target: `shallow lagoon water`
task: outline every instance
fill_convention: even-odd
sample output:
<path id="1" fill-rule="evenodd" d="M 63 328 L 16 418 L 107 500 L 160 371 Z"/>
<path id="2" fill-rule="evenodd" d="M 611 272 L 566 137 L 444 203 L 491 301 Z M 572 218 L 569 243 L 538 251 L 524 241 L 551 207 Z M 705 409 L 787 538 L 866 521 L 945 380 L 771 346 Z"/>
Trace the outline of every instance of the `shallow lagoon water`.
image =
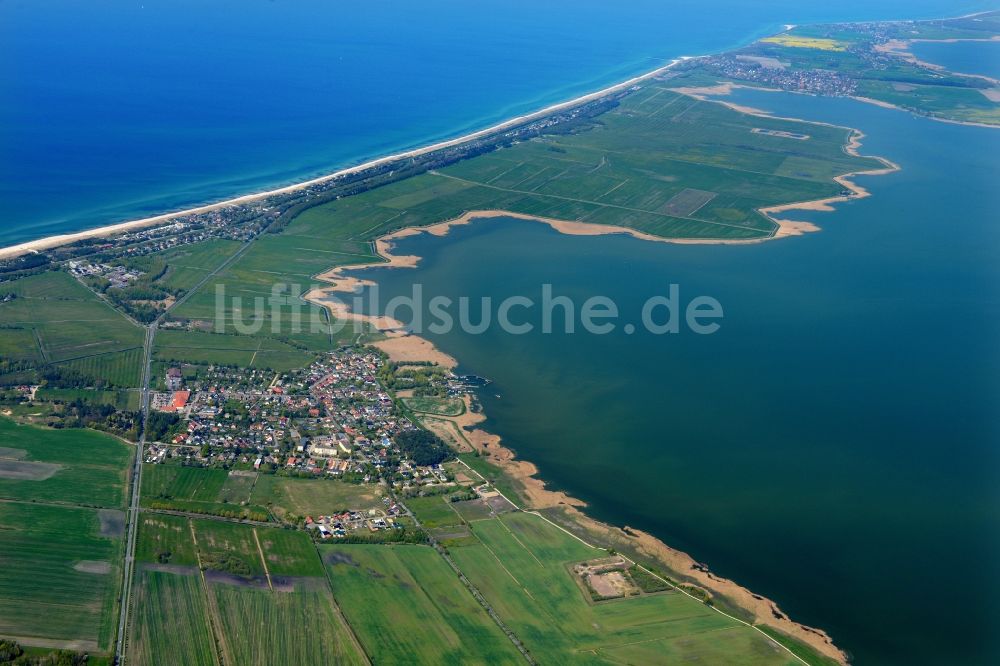
<path id="1" fill-rule="evenodd" d="M 482 396 L 489 427 L 554 486 L 588 502 L 592 516 L 647 530 L 755 591 L 775 599 L 794 619 L 824 628 L 862 664 L 983 664 L 1000 662 L 996 625 L 1000 627 L 1000 434 L 995 417 L 1000 398 L 1000 282 L 997 178 L 1000 132 L 940 123 L 851 101 L 739 90 L 734 101 L 780 113 L 858 127 L 867 133 L 863 152 L 883 155 L 903 165 L 902 173 L 859 179 L 875 196 L 839 206 L 836 213 L 802 213 L 823 227 L 821 233 L 751 246 L 671 246 L 617 236 L 569 237 L 532 222 L 488 221 L 454 229 L 448 237 L 416 236 L 399 242 L 398 253 L 425 256 L 417 270 L 367 270 L 363 274 L 378 281 L 383 302 L 421 282 L 426 296 L 539 296 L 544 282 L 578 301 L 598 293 L 616 300 L 624 321 L 634 321 L 644 301 L 678 283 L 682 301 L 705 294 L 721 301 L 726 317 L 715 335 L 588 334 L 506 335 L 494 328 L 479 336 L 454 332 L 427 336 L 461 362 L 462 369 L 494 380 Z"/>
<path id="2" fill-rule="evenodd" d="M 1000 41 L 981 42 L 973 41 L 963 42 L 915 42 L 910 49 L 920 60 L 940 65 L 951 71 L 967 74 L 976 74 L 1000 79 Z"/>

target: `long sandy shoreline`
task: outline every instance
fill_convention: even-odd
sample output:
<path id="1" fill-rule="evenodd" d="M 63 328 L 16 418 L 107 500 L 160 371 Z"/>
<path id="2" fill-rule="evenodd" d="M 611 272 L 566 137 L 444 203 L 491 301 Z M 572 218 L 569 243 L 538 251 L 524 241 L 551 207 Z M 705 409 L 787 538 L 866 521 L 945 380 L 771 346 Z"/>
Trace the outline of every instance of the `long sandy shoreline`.
<path id="1" fill-rule="evenodd" d="M 100 227 L 73 233 L 57 235 L 0 248 L 0 259 L 12 258 L 20 255 L 49 249 L 85 239 L 111 236 L 129 231 L 159 225 L 184 216 L 203 213 L 262 200 L 272 196 L 296 192 L 346 176 L 400 160 L 411 158 L 458 145 L 521 125 L 601 98 L 613 93 L 620 92 L 649 79 L 657 77 L 690 57 L 682 56 L 645 73 L 596 91 L 525 114 L 461 136 L 418 148 L 378 158 L 322 176 L 290 185 L 260 192 L 244 195 L 218 202 L 154 216 Z"/>
<path id="2" fill-rule="evenodd" d="M 626 89 L 639 83 L 658 76 L 684 61 L 705 56 L 681 56 L 655 69 L 599 90 L 519 116 L 501 122 L 492 126 L 450 139 L 414 149 L 377 158 L 321 176 L 286 186 L 239 196 L 221 201 L 140 219 L 112 224 L 72 233 L 54 235 L 14 245 L 0 247 L 0 260 L 49 249 L 86 239 L 112 236 L 134 230 L 159 225 L 184 216 L 199 214 L 265 199 L 272 196 L 291 193 L 388 163 L 418 156 L 457 145 L 565 110 Z M 785 228 L 793 235 L 816 230 L 807 223 L 794 223 L 799 229 L 790 224 Z M 853 97 L 857 100 L 903 111 L 907 109 L 864 97 Z M 952 123 L 995 128 L 1000 126 L 942 119 L 926 116 L 932 119 Z M 959 16 L 925 20 L 945 20 L 957 18 L 967 18 L 989 13 L 985 11 Z M 927 39 L 901 40 L 908 43 L 915 41 L 992 41 L 1000 38 L 988 40 L 933 40 Z M 908 22 L 908 18 L 894 21 L 881 21 L 885 23 Z M 786 24 L 785 31 L 795 28 L 795 24 Z M 935 69 L 940 66 L 920 62 Z M 744 110 L 736 105 L 729 104 L 733 109 Z M 990 79 L 980 75 L 962 75 Z M 912 54 L 896 53 L 902 56 L 908 55 L 916 59 Z"/>

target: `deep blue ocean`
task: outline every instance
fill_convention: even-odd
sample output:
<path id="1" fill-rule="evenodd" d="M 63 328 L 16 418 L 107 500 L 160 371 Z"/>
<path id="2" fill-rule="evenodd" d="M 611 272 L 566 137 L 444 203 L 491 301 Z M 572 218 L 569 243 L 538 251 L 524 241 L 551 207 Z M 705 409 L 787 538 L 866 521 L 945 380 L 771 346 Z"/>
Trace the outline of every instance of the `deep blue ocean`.
<path id="1" fill-rule="evenodd" d="M 637 0 L 618 4 L 601 0 L 527 0 L 331 2 L 324 0 L 5 0 L 0 3 L 0 245 L 175 209 L 315 176 L 378 155 L 464 133 L 645 71 L 675 56 L 711 52 L 743 44 L 786 23 L 952 15 L 991 7 L 978 0 L 841 0 Z"/>

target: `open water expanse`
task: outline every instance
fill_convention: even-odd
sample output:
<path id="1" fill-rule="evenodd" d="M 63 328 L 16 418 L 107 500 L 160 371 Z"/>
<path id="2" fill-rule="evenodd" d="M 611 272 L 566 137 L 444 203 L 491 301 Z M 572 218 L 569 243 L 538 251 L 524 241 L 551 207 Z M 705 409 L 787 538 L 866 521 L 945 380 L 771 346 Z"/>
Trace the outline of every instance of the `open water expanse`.
<path id="1" fill-rule="evenodd" d="M 589 503 L 592 515 L 615 524 L 642 528 L 711 565 L 714 570 L 774 599 L 797 620 L 824 628 L 862 664 L 1000 664 L 1000 569 L 1000 432 L 996 417 L 1000 399 L 1000 228 L 999 221 L 1000 131 L 941 123 L 850 101 L 740 90 L 734 101 L 780 113 L 859 127 L 867 134 L 863 152 L 888 156 L 904 169 L 889 176 L 858 178 L 875 196 L 839 206 L 835 213 L 796 213 L 823 226 L 820 233 L 750 246 L 674 246 L 618 236 L 568 237 L 535 222 L 488 220 L 454 230 L 444 238 L 421 235 L 399 241 L 398 252 L 426 257 L 416 270 L 373 269 L 357 273 L 379 282 L 382 303 L 421 282 L 425 295 L 541 298 L 541 284 L 580 303 L 591 295 L 609 295 L 618 305 L 622 322 L 637 322 L 643 301 L 678 284 L 682 306 L 700 294 L 716 298 L 725 309 L 721 327 L 714 335 L 625 333 L 621 326 L 612 334 L 505 334 L 496 325 L 480 336 L 460 332 L 427 337 L 461 361 L 461 369 L 495 380 L 482 394 L 488 423 L 523 458 L 539 464 L 541 478 Z M 526 310 L 516 309 L 514 321 L 532 321 Z"/>
<path id="2" fill-rule="evenodd" d="M 963 42 L 915 42 L 910 50 L 921 60 L 939 65 L 956 72 L 1000 78 L 1000 41 L 967 41 Z"/>
<path id="3" fill-rule="evenodd" d="M 529 0 L 332 2 L 325 0 L 7 0 L 0 3 L 0 245 L 140 217 L 301 180 L 374 157 L 461 134 L 647 71 L 677 56 L 723 50 L 779 29 L 782 23 L 950 15 L 990 7 L 984 0 L 845 0 L 835 3 L 807 0 L 645 0 L 611 3 L 601 0 Z"/>

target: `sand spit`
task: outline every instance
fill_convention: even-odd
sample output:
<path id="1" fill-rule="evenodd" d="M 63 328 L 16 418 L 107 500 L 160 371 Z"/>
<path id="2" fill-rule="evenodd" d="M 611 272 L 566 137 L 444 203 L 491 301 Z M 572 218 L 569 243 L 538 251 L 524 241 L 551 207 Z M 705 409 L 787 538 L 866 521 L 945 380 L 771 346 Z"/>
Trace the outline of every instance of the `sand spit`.
<path id="1" fill-rule="evenodd" d="M 272 196 L 296 192 L 346 176 L 399 160 L 408 159 L 477 139 L 581 105 L 624 90 L 650 79 L 660 76 L 689 57 L 681 57 L 672 60 L 667 64 L 640 75 L 570 100 L 552 105 L 531 113 L 515 117 L 492 126 L 452 139 L 378 158 L 322 176 L 291 185 L 233 198 L 219 202 L 159 215 L 68 234 L 56 235 L 16 245 L 0 248 L 0 260 L 52 248 L 85 239 L 111 236 L 134 230 L 163 224 L 184 216 L 209 212 L 233 206 L 262 200 Z"/>
<path id="2" fill-rule="evenodd" d="M 415 335 L 407 335 L 403 336 L 395 336 L 373 343 L 375 347 L 385 352 L 391 361 L 402 363 L 409 363 L 425 361 L 429 361 L 449 369 L 454 369 L 457 365 L 457 361 L 451 356 L 437 349 L 430 341 Z"/>

